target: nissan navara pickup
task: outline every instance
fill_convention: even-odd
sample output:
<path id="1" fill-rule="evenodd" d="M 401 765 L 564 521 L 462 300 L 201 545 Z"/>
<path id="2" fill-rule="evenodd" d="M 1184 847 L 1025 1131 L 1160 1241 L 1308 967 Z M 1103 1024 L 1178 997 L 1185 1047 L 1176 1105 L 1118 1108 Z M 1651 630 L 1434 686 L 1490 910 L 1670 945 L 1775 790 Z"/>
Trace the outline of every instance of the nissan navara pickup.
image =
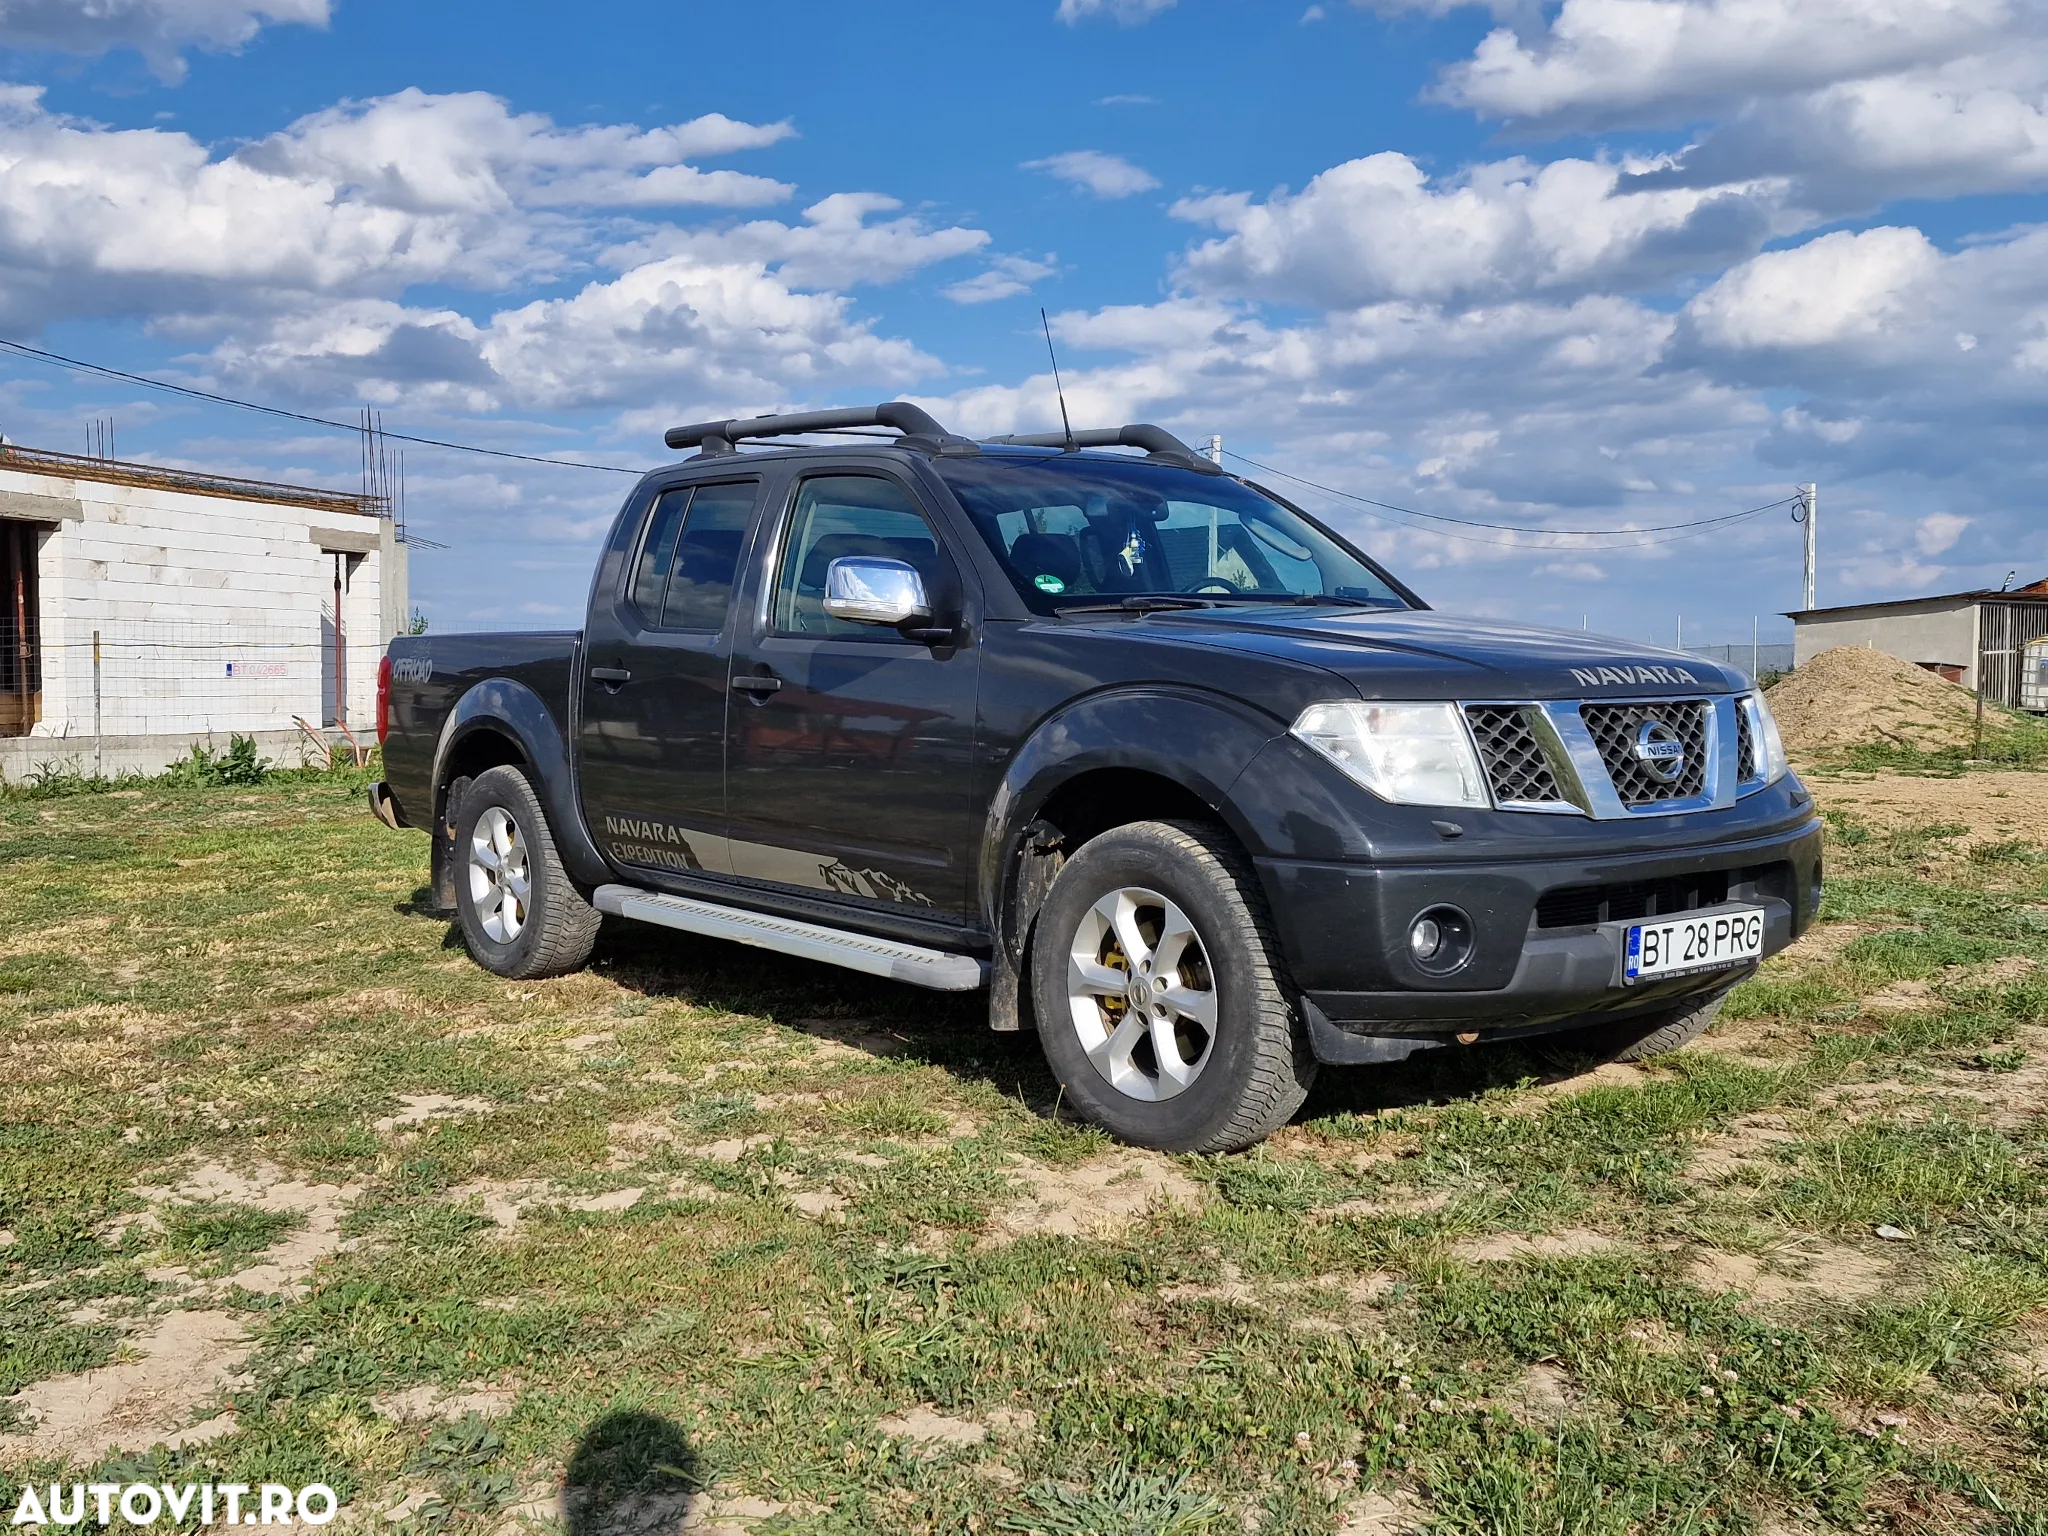
<path id="1" fill-rule="evenodd" d="M 603 544 L 581 632 L 406 636 L 383 659 L 378 710 L 387 776 L 370 798 L 385 823 L 431 832 L 433 885 L 479 965 L 508 978 L 538 978 L 582 966 L 607 914 L 946 990 L 986 989 L 993 1029 L 1034 1028 L 1068 1102 L 1128 1142 L 1184 1151 L 1243 1148 L 1287 1121 L 1321 1066 L 1394 1062 L 1420 1050 L 1560 1032 L 1612 1059 L 1672 1050 L 1708 1027 L 1726 991 L 1813 921 L 1822 883 L 1820 826 L 1759 691 L 1736 670 L 1629 641 L 1436 614 L 1402 581 L 1281 496 L 1222 470 L 1152 425 L 971 442 L 903 403 L 678 427 L 665 442 L 695 455 L 638 481 Z"/>

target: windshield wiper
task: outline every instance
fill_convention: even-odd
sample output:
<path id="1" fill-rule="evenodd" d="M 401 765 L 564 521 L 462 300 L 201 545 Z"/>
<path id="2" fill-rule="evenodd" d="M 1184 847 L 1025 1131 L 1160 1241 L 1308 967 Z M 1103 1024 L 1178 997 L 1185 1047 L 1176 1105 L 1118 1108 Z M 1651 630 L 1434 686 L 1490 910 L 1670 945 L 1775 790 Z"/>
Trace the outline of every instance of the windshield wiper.
<path id="1" fill-rule="evenodd" d="M 1061 606 L 1055 610 L 1056 616 L 1099 613 L 1145 613 L 1206 608 L 1214 605 L 1212 599 L 1156 595 L 1133 595 L 1112 603 Z"/>
<path id="2" fill-rule="evenodd" d="M 1241 602 L 1248 603 L 1260 603 L 1275 606 L 1303 606 L 1334 605 L 1369 608 L 1385 606 L 1373 600 L 1332 593 L 1314 593 L 1310 594 L 1245 592 L 1213 595 L 1209 600 L 1219 603 Z"/>

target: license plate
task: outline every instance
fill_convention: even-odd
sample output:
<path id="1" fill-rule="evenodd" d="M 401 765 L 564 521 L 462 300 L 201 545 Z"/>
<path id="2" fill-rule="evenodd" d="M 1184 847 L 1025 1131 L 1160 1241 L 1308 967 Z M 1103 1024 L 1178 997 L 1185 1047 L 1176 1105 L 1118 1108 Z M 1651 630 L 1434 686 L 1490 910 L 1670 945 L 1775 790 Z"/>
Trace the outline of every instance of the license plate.
<path id="1" fill-rule="evenodd" d="M 1766 916 L 1762 908 L 1721 908 L 1714 911 L 1629 926 L 1623 937 L 1623 979 L 1625 983 L 1728 967 L 1758 959 L 1763 955 Z"/>

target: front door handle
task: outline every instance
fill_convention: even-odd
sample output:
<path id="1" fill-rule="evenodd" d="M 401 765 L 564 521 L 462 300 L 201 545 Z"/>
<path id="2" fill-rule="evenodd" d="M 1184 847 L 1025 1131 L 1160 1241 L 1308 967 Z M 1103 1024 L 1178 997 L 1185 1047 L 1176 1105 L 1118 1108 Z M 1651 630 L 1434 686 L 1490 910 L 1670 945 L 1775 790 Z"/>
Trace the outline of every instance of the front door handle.
<path id="1" fill-rule="evenodd" d="M 591 679 L 604 685 L 613 690 L 629 681 L 632 675 L 630 670 L 618 668 L 591 667 L 588 674 Z"/>
<path id="2" fill-rule="evenodd" d="M 782 686 L 782 679 L 769 675 L 739 675 L 731 680 L 730 686 L 734 689 L 754 694 L 763 695 L 779 691 Z"/>

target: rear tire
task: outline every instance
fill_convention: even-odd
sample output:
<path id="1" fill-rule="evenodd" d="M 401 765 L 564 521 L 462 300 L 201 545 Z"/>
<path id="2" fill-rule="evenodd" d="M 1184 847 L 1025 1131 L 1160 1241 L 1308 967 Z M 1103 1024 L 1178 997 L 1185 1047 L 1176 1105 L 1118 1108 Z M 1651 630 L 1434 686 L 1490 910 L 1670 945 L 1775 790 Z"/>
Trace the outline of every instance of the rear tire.
<path id="1" fill-rule="evenodd" d="M 1591 1026 L 1563 1036 L 1561 1042 L 1606 1061 L 1630 1063 L 1641 1062 L 1676 1051 L 1702 1035 L 1717 1018 L 1727 995 L 1725 990 L 1702 1001 L 1695 998 L 1670 1009 L 1621 1022 Z"/>
<path id="2" fill-rule="evenodd" d="M 1285 1124 L 1306 1097 L 1317 1067 L 1301 1029 L 1262 892 L 1250 864 L 1223 832 L 1203 824 L 1153 821 L 1118 827 L 1086 843 L 1065 863 L 1034 923 L 1030 980 L 1040 1042 L 1067 1101 L 1091 1120 L 1128 1143 L 1175 1152 L 1227 1152 L 1251 1146 Z"/>
<path id="3" fill-rule="evenodd" d="M 517 767 L 500 766 L 478 776 L 463 794 L 455 821 L 454 869 L 459 923 L 470 955 L 485 969 L 508 979 L 528 980 L 564 974 L 582 967 L 592 951 L 602 918 L 570 881 L 560 860 L 541 805 L 527 776 Z"/>

